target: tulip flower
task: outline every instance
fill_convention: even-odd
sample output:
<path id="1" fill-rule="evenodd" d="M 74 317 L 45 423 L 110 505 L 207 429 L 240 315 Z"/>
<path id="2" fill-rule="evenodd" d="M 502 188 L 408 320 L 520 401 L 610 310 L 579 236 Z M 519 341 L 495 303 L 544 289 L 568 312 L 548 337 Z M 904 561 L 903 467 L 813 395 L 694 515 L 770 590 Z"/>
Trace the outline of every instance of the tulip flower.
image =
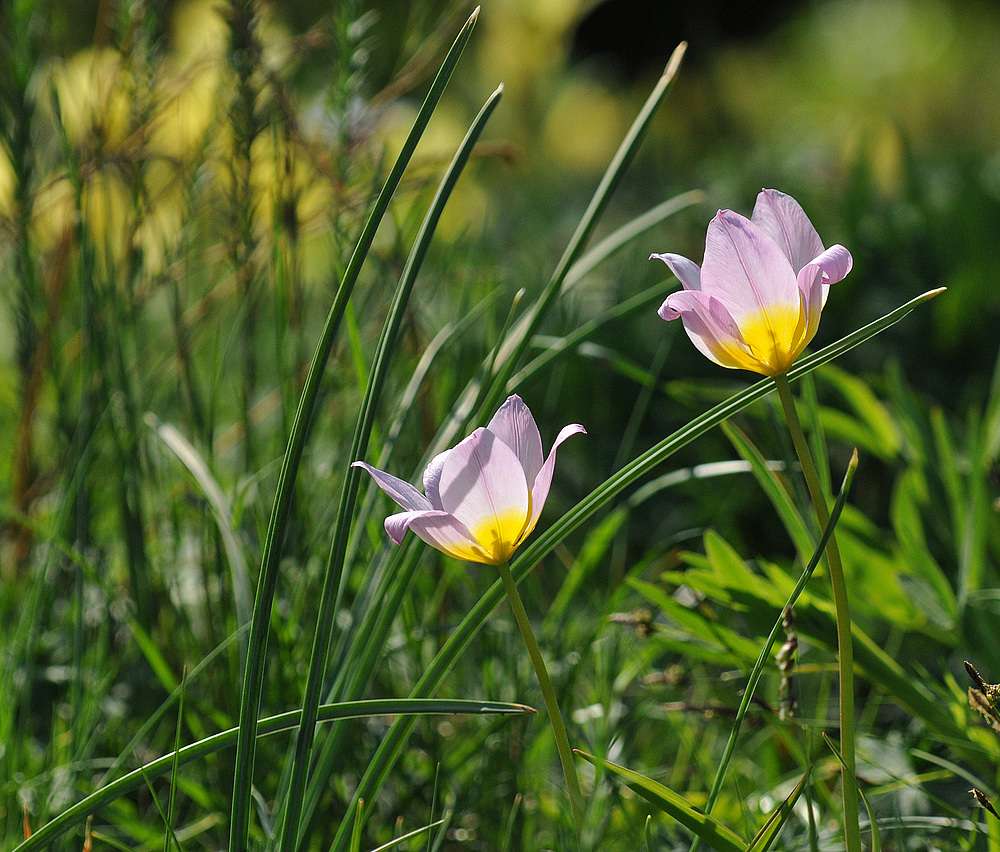
<path id="1" fill-rule="evenodd" d="M 407 529 L 438 550 L 459 559 L 494 565 L 504 564 L 537 524 L 551 485 L 557 448 L 570 435 L 586 431 L 579 423 L 563 427 L 544 461 L 540 434 L 531 413 L 518 395 L 510 396 L 485 428 L 480 428 L 451 449 L 436 456 L 423 473 L 424 494 L 405 481 L 358 460 L 352 464 L 366 470 L 382 490 L 405 510 L 385 519 L 385 529 L 395 543 L 400 545 Z"/>
<path id="2" fill-rule="evenodd" d="M 650 257 L 664 261 L 684 287 L 666 298 L 658 313 L 666 321 L 681 318 L 687 335 L 705 356 L 724 367 L 746 369 L 769 376 L 784 375 L 815 335 L 830 285 L 842 280 L 852 268 L 852 257 L 846 248 L 837 244 L 826 250 L 811 222 L 795 199 L 778 191 L 765 189 L 759 194 L 750 220 L 730 210 L 720 210 L 708 226 L 703 267 L 677 254 L 655 254 Z"/>

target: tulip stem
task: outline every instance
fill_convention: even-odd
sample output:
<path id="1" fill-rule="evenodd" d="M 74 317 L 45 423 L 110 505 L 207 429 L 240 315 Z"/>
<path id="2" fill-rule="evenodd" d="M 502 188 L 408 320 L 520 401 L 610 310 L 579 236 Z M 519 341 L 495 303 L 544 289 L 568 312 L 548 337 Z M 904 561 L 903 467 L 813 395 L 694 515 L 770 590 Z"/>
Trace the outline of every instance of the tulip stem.
<path id="1" fill-rule="evenodd" d="M 503 561 L 497 567 L 540 686 L 552 729 L 566 782 L 578 840 L 582 837 L 583 819 L 583 798 L 567 733 L 552 684 L 539 647 L 508 564 Z"/>
<path id="2" fill-rule="evenodd" d="M 845 840 L 847 852 L 861 852 L 858 793 L 856 783 L 854 684 L 852 634 L 846 582 L 839 549 L 835 534 L 831 534 L 826 549 L 827 561 L 834 600 L 838 642 L 839 676 L 840 699 L 839 703 L 841 752 L 845 769 L 842 776 Z M 787 376 L 783 374 L 774 378 L 796 453 L 799 460 L 821 530 L 827 526 L 830 517 L 827 501 L 799 419 Z"/>

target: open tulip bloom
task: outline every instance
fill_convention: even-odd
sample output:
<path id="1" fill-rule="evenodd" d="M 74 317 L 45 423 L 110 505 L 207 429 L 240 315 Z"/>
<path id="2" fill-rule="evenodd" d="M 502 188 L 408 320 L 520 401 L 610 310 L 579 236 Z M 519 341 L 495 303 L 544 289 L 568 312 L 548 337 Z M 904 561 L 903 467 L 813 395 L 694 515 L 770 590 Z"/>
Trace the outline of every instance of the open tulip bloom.
<path id="1" fill-rule="evenodd" d="M 847 249 L 837 244 L 826 250 L 811 222 L 795 199 L 778 191 L 765 189 L 759 194 L 750 220 L 730 210 L 720 210 L 708 226 L 703 266 L 677 254 L 652 254 L 665 263 L 684 287 L 666 298 L 658 313 L 665 321 L 681 318 L 687 335 L 705 356 L 724 367 L 746 369 L 772 377 L 785 373 L 815 335 L 830 285 L 843 279 L 851 269 L 853 259 Z"/>
<path id="2" fill-rule="evenodd" d="M 423 480 L 426 496 L 405 481 L 358 460 L 352 464 L 366 470 L 382 490 L 405 510 L 385 519 L 385 529 L 396 544 L 400 544 L 407 529 L 438 550 L 459 559 L 494 565 L 504 564 L 537 524 L 551 485 L 557 448 L 570 435 L 586 431 L 579 423 L 562 428 L 544 462 L 540 434 L 531 413 L 518 395 L 510 396 L 485 428 L 479 428 L 453 448 L 437 455 L 424 471 Z"/>

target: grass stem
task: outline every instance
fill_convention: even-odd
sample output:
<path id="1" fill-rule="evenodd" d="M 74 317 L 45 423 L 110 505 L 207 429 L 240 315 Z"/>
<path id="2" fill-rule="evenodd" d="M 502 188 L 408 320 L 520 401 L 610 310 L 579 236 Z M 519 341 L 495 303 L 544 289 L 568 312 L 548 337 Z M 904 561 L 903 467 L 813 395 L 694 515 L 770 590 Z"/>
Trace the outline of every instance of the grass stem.
<path id="1" fill-rule="evenodd" d="M 567 733 L 552 684 L 543 658 L 508 563 L 504 562 L 497 566 L 506 593 L 526 647 L 541 690 L 555 739 L 557 749 L 567 785 L 578 841 L 582 838 L 583 818 L 583 798 Z"/>
<path id="2" fill-rule="evenodd" d="M 847 589 L 841 557 L 835 534 L 831 534 L 826 550 L 836 616 L 840 689 L 839 713 L 840 719 L 841 752 L 846 770 L 842 775 L 845 840 L 848 852 L 860 852 L 861 848 L 857 787 L 853 777 L 856 772 L 853 647 Z M 830 516 L 828 506 L 812 456 L 799 419 L 787 376 L 781 375 L 774 378 L 793 443 L 814 507 L 820 530 L 828 525 Z"/>

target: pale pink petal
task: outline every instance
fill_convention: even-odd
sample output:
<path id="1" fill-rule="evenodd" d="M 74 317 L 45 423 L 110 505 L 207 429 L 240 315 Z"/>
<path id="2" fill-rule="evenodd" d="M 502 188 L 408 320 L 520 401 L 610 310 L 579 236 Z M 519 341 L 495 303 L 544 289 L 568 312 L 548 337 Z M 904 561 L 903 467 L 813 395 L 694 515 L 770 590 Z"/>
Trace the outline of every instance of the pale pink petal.
<path id="1" fill-rule="evenodd" d="M 529 409 L 518 395 L 514 394 L 507 399 L 493 417 L 486 428 L 511 449 L 519 460 L 524 473 L 526 484 L 530 490 L 543 463 L 543 458 L 541 438 L 535 421 Z"/>
<path id="2" fill-rule="evenodd" d="M 742 335 L 735 321 L 720 301 L 703 292 L 693 291 L 682 291 L 669 295 L 659 313 L 663 318 L 666 310 L 682 318 L 685 330 L 692 342 L 706 357 L 722 366 L 730 368 L 747 368 L 746 361 L 749 357 Z"/>
<path id="3" fill-rule="evenodd" d="M 721 210 L 708 226 L 705 257 L 701 272 L 702 292 L 719 300 L 738 324 L 746 316 L 756 316 L 776 306 L 798 306 L 799 298 L 796 276 L 788 259 L 772 238 L 745 217 L 728 210 Z"/>
<path id="4" fill-rule="evenodd" d="M 556 456 L 556 448 L 569 437 L 578 433 L 586 434 L 585 428 L 579 424 L 571 424 L 564 427 L 557 436 L 543 465 L 540 470 L 531 490 L 530 515 L 527 525 L 521 536 L 522 540 L 533 530 L 540 516 L 549 492 L 553 475 Z"/>
<path id="5" fill-rule="evenodd" d="M 404 509 L 408 511 L 420 511 L 432 508 L 429 500 L 410 484 L 392 475 L 377 469 L 361 461 L 354 461 L 351 466 L 363 468 L 374 480 L 381 490 Z"/>
<path id="6" fill-rule="evenodd" d="M 794 272 L 798 273 L 801 269 L 824 251 L 823 243 L 808 217 L 795 199 L 776 190 L 764 189 L 759 194 L 751 218 L 752 222 L 768 235 L 778 246 L 789 261 Z"/>
<path id="7" fill-rule="evenodd" d="M 843 280 L 850 271 L 853 264 L 853 259 L 849 251 L 841 245 L 834 245 L 810 261 L 810 264 L 815 264 L 823 271 L 823 303 L 825 304 L 830 285 Z"/>
<path id="8" fill-rule="evenodd" d="M 701 271 L 698 265 L 689 259 L 680 255 L 668 253 L 650 255 L 650 259 L 658 259 L 664 262 L 681 283 L 684 289 L 695 290 L 701 290 Z"/>
<path id="9" fill-rule="evenodd" d="M 406 530 L 409 529 L 429 545 L 447 554 L 459 559 L 483 562 L 489 562 L 490 558 L 475 541 L 467 527 L 447 512 L 432 510 L 427 511 L 399 513 L 386 518 L 384 526 L 387 532 L 396 544 L 401 544 Z"/>
<path id="10" fill-rule="evenodd" d="M 452 450 L 446 450 L 434 457 L 428 465 L 423 474 L 423 481 L 425 493 L 433 509 L 441 509 L 439 490 L 440 473 L 446 458 Z"/>
<path id="11" fill-rule="evenodd" d="M 448 455 L 442 468 L 439 483 L 441 507 L 467 526 L 476 541 L 488 546 L 494 539 L 506 545 L 517 539 L 526 521 L 529 505 L 529 492 L 520 460 L 506 444 L 485 428 L 479 428 L 455 447 Z"/>
<path id="12" fill-rule="evenodd" d="M 801 270 L 798 277 L 803 311 L 805 319 L 805 330 L 799 347 L 799 353 L 812 340 L 818 329 L 822 309 L 828 289 L 822 268 L 818 263 L 809 264 Z"/>

